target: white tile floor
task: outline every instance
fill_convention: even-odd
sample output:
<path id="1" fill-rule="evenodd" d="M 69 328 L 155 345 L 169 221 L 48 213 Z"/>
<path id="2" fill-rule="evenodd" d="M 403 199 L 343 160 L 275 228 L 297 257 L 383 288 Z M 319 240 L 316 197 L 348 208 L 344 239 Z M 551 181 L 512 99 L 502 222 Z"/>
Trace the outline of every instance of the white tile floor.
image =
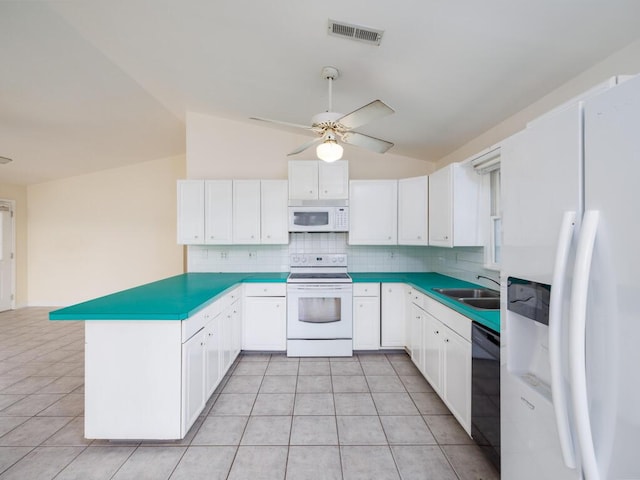
<path id="1" fill-rule="evenodd" d="M 359 355 L 346 359 L 330 358 L 290 359 L 282 355 L 242 354 L 185 439 L 179 442 L 141 442 L 119 443 L 86 440 L 83 436 L 83 360 L 84 332 L 82 322 L 48 322 L 48 309 L 30 308 L 0 313 L 0 479 L 32 480 L 47 479 L 190 479 L 476 479 L 496 479 L 500 476 L 485 459 L 404 353 Z"/>

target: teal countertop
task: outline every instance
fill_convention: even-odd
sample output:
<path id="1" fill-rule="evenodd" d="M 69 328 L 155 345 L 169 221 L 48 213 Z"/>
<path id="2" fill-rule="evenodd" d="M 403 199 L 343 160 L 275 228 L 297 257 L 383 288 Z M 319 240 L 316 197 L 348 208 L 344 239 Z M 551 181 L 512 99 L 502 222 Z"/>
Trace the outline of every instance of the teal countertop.
<path id="1" fill-rule="evenodd" d="M 49 316 L 50 320 L 183 320 L 214 301 L 239 283 L 256 283 L 285 282 L 289 272 L 267 272 L 263 273 L 186 273 L 119 292 L 50 312 Z M 434 288 L 453 288 L 478 287 L 478 285 L 435 273 L 392 273 L 382 272 L 368 273 L 350 272 L 354 282 L 397 283 L 407 283 L 429 296 L 477 322 L 497 332 L 500 331 L 500 311 L 480 311 L 455 301 L 432 290 Z"/>
<path id="2" fill-rule="evenodd" d="M 119 292 L 53 311 L 48 315 L 51 320 L 183 320 L 213 301 L 237 284 L 243 282 L 257 283 L 285 282 L 289 272 L 276 272 L 272 273 L 190 273 L 179 275 Z"/>
<path id="3" fill-rule="evenodd" d="M 500 312 L 496 311 L 478 310 L 454 300 L 433 290 L 433 288 L 477 288 L 482 286 L 436 273 L 406 273 L 368 272 L 364 273 L 354 272 L 349 272 L 354 282 L 395 283 L 405 283 L 409 284 L 425 294 L 435 299 L 456 311 L 485 326 L 498 333 L 500 332 Z"/>

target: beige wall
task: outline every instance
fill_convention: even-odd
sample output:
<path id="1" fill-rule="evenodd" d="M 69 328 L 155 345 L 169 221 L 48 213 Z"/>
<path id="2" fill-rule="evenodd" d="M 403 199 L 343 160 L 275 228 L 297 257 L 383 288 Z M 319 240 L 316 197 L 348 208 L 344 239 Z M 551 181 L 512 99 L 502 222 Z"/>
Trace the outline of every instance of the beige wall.
<path id="1" fill-rule="evenodd" d="M 181 157 L 167 158 L 31 186 L 27 187 L 28 203 L 28 305 L 67 305 L 163 278 L 183 272 L 183 248 L 176 243 L 176 179 L 185 176 L 185 158 Z"/>
<path id="2" fill-rule="evenodd" d="M 521 111 L 505 120 L 448 155 L 437 161 L 438 169 L 452 162 L 462 161 L 492 145 L 493 145 L 525 128 L 528 122 L 579 95 L 612 76 L 620 74 L 640 74 L 640 40 L 637 40 L 584 72 Z"/>
<path id="3" fill-rule="evenodd" d="M 0 183 L 0 199 L 11 200 L 15 201 L 16 209 L 14 213 L 16 229 L 15 233 L 16 243 L 16 249 L 15 253 L 16 263 L 16 308 L 27 305 L 27 204 L 27 190 L 26 186 L 5 184 Z"/>
<path id="4" fill-rule="evenodd" d="M 288 159 L 286 154 L 314 137 L 299 135 L 257 123 L 232 121 L 213 116 L 190 112 L 187 115 L 187 178 L 230 179 L 236 178 L 253 179 L 287 179 Z M 359 179 L 396 178 L 424 175 L 432 172 L 435 166 L 432 162 L 395 155 L 391 153 L 379 154 L 360 148 L 345 146 L 344 159 L 349 160 L 350 177 Z M 303 153 L 291 158 L 302 159 L 316 159 L 314 149 L 312 148 Z"/>

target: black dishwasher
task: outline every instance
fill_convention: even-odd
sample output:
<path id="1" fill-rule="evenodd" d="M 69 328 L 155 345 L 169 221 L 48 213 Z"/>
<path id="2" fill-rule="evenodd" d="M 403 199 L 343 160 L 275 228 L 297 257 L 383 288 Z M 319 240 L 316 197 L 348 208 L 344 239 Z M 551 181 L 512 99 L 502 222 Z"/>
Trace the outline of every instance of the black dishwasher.
<path id="1" fill-rule="evenodd" d="M 473 321 L 472 329 L 472 438 L 492 463 L 500 470 L 500 335 Z"/>

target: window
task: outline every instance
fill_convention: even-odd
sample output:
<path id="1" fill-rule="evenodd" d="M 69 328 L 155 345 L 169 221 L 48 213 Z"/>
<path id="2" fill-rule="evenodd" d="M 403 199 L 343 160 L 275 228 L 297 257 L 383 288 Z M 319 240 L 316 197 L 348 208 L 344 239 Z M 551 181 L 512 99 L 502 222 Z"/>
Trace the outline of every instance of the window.
<path id="1" fill-rule="evenodd" d="M 490 180 L 490 218 L 489 216 L 490 226 L 489 245 L 487 246 L 486 267 L 492 269 L 499 270 L 501 263 L 502 232 L 501 223 L 501 209 L 500 204 L 501 199 L 500 184 L 500 168 L 489 172 Z"/>
<path id="2" fill-rule="evenodd" d="M 483 184 L 488 192 L 488 208 L 484 211 L 488 213 L 488 232 L 485 249 L 485 268 L 493 270 L 500 270 L 501 258 L 502 236 L 501 218 L 500 167 L 500 147 L 491 147 L 471 160 L 471 163 L 477 173 L 484 176 Z"/>

